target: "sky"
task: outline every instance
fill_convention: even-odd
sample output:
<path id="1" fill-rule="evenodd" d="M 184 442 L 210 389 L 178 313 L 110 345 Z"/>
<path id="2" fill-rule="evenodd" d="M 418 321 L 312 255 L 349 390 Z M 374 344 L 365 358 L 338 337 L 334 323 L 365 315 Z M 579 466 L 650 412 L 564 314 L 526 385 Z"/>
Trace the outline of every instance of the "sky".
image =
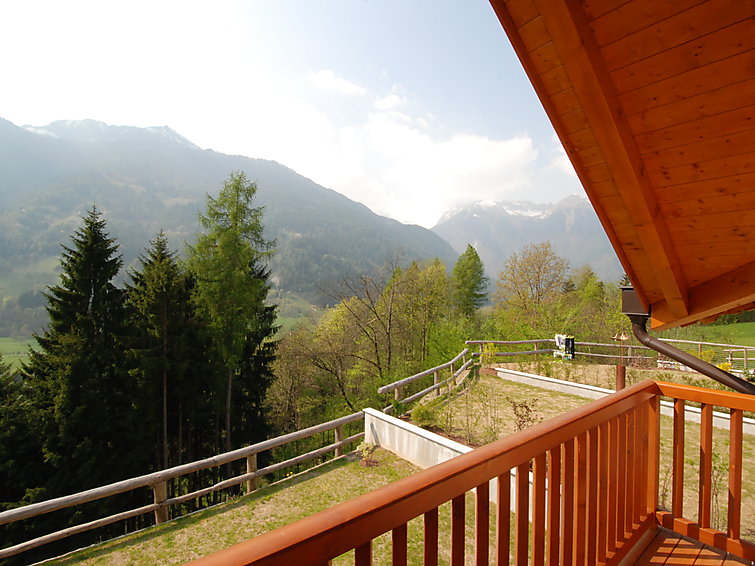
<path id="1" fill-rule="evenodd" d="M 565 154 L 489 3 L 485 0 L 222 0 L 45 1 L 1 2 L 0 7 L 0 117 L 19 125 L 43 126 L 55 120 L 95 119 L 110 124 L 142 127 L 167 125 L 203 149 L 274 160 L 321 184 L 401 222 L 433 227 L 445 212 L 474 201 L 527 200 L 552 203 L 570 194 L 584 194 Z"/>

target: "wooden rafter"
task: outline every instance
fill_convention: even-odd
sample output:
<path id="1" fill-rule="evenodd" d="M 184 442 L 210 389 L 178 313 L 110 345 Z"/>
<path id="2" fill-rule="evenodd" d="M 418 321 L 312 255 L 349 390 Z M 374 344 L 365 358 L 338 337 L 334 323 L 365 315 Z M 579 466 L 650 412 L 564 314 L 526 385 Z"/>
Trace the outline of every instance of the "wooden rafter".
<path id="1" fill-rule="evenodd" d="M 654 275 L 661 288 L 665 302 L 674 316 L 682 318 L 689 314 L 689 298 L 687 284 L 667 227 L 648 179 L 641 158 L 591 30 L 581 7 L 574 2 L 558 2 L 551 0 L 536 0 L 544 23 L 561 58 L 585 113 L 611 172 L 626 209 L 630 214 Z"/>

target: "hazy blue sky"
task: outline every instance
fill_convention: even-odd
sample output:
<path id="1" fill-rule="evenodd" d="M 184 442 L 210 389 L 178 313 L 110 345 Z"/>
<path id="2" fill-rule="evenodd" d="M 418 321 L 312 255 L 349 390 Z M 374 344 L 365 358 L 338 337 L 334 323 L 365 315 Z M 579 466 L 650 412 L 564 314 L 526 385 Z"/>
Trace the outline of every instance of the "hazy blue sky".
<path id="1" fill-rule="evenodd" d="M 443 212 L 466 201 L 517 199 L 552 201 L 582 190 L 490 5 L 484 0 L 340 0 L 158 1 L 25 1 L 0 4 L 0 73 L 0 116 L 19 125 L 45 125 L 53 120 L 90 118 L 117 125 L 150 126 L 168 125 L 203 148 L 277 161 L 320 183 L 395 219 L 431 227 Z"/>

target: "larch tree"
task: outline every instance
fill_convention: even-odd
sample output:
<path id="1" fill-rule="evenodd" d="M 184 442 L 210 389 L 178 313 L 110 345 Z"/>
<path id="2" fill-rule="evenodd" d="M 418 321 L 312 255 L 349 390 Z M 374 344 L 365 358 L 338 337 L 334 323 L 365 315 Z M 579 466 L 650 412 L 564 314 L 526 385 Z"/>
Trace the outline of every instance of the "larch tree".
<path id="1" fill-rule="evenodd" d="M 188 260 L 190 269 L 196 277 L 195 300 L 198 308 L 208 322 L 213 339 L 224 365 L 225 375 L 225 411 L 224 444 L 227 451 L 232 448 L 232 415 L 237 379 L 251 368 L 244 368 L 244 358 L 250 347 L 250 338 L 261 344 L 271 339 L 275 328 L 262 322 L 271 315 L 263 306 L 269 289 L 267 272 L 260 269 L 271 253 L 273 243 L 265 239 L 263 233 L 262 208 L 252 206 L 257 188 L 241 171 L 230 174 L 217 197 L 207 196 L 205 212 L 198 217 L 203 232 L 199 234 L 195 245 L 189 248 Z"/>
<path id="2" fill-rule="evenodd" d="M 484 265 L 476 250 L 472 245 L 468 244 L 465 252 L 461 254 L 453 268 L 451 280 L 453 302 L 458 312 L 464 316 L 471 317 L 481 307 L 486 303 L 487 299 L 488 278 L 485 274 Z"/>

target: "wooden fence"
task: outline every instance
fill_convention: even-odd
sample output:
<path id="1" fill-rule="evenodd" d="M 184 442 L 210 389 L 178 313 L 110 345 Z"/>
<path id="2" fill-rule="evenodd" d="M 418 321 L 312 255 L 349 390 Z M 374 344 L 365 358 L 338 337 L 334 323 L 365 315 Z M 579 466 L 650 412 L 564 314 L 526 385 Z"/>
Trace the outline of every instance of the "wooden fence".
<path id="1" fill-rule="evenodd" d="M 253 491 L 259 478 L 332 453 L 337 457 L 343 456 L 345 446 L 365 436 L 363 431 L 346 438 L 343 437 L 343 427 L 350 423 L 363 420 L 363 413 L 359 412 L 318 425 L 215 456 L 70 495 L 28 505 L 0 513 L 0 525 L 8 524 L 127 492 L 147 488 L 151 489 L 153 503 L 58 531 L 0 550 L 0 560 L 58 540 L 144 514 L 153 513 L 157 524 L 167 521 L 170 507 L 208 494 L 245 483 L 247 493 Z M 168 482 L 187 474 L 220 466 L 240 460 L 246 461 L 246 472 L 192 492 L 168 498 Z M 334 442 L 318 449 L 257 470 L 257 454 L 330 430 L 334 430 Z"/>
<path id="2" fill-rule="evenodd" d="M 466 359 L 469 349 L 465 349 L 448 362 L 392 383 L 383 386 L 378 389 L 378 393 L 383 394 L 394 392 L 395 403 L 404 403 L 404 404 L 416 401 L 434 391 L 439 391 L 442 386 L 455 382 L 474 362 L 474 358 Z M 426 388 L 405 398 L 402 398 L 404 388 L 408 385 L 433 374 L 433 385 Z M 444 380 L 440 380 L 440 373 L 446 369 L 450 369 L 450 376 Z M 384 412 L 389 413 L 395 409 L 392 405 L 384 409 Z M 454 366 L 460 361 L 462 362 L 461 366 L 455 371 Z"/>
<path id="3" fill-rule="evenodd" d="M 619 343 L 577 342 L 575 356 L 584 359 L 629 365 L 647 366 L 652 365 L 660 368 L 675 369 L 683 371 L 693 371 L 680 363 L 665 357 L 648 347 L 635 342 Z M 727 371 L 737 374 L 752 373 L 755 368 L 755 347 L 751 346 L 673 339 L 663 339 L 664 342 L 672 343 L 712 364 L 720 366 L 728 364 Z M 554 347 L 544 348 L 541 344 L 555 344 L 555 339 L 533 339 L 509 341 L 477 340 L 466 341 L 466 346 L 479 346 L 479 352 L 472 352 L 472 356 L 488 356 L 494 358 L 500 358 L 553 353 Z M 486 345 L 499 346 L 513 346 L 532 345 L 532 349 L 520 349 L 512 348 L 507 351 L 485 351 Z"/>

